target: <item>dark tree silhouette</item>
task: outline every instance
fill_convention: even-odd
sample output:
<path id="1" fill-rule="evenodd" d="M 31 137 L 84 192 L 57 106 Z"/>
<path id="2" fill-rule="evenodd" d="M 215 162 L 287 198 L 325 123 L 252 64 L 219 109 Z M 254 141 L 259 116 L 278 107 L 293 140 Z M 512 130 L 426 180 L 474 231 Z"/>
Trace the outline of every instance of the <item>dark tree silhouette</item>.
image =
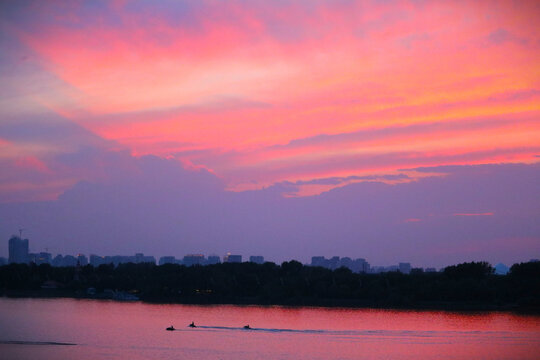
<path id="1" fill-rule="evenodd" d="M 124 291 L 136 294 L 143 300 L 152 302 L 267 304 L 338 306 L 462 309 L 524 309 L 540 311 L 540 263 L 525 263 L 513 265 L 507 276 L 494 275 L 492 266 L 486 262 L 465 263 L 445 268 L 443 272 L 433 273 L 414 271 L 409 275 L 396 272 L 373 274 L 353 273 L 348 267 L 331 270 L 320 267 L 305 266 L 294 260 L 277 265 L 268 262 L 261 265 L 253 263 L 230 263 L 189 267 L 172 264 L 157 266 L 153 264 L 132 264 L 85 266 L 78 270 L 74 267 L 53 267 L 46 265 L 11 264 L 0 267 L 0 295 L 15 296 L 46 296 L 107 297 L 115 291 Z M 86 291 L 90 288 L 95 288 L 95 293 Z M 57 289 L 50 289 L 50 285 Z"/>

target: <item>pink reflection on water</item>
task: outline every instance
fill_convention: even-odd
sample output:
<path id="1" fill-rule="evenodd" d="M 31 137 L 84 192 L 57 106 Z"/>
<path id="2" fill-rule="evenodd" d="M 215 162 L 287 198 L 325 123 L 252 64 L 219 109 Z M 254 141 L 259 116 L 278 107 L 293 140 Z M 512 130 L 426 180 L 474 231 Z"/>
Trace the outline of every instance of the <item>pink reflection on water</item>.
<path id="1" fill-rule="evenodd" d="M 507 313 L 472 313 L 349 309 L 299 308 L 244 306 L 207 306 L 163 305 L 63 299 L 51 300 L 25 299 L 9 300 L 0 298 L 0 340 L 51 341 L 78 343 L 76 347 L 0 345 L 0 350 L 19 358 L 72 358 L 80 355 L 86 359 L 110 358 L 115 359 L 179 358 L 186 359 L 387 359 L 467 359 L 472 358 L 495 359 L 535 359 L 540 352 L 540 324 L 538 316 L 524 316 Z M 193 329 L 186 327 L 192 320 L 200 327 Z M 172 323 L 178 331 L 164 331 Z M 254 330 L 243 330 L 248 323 Z"/>

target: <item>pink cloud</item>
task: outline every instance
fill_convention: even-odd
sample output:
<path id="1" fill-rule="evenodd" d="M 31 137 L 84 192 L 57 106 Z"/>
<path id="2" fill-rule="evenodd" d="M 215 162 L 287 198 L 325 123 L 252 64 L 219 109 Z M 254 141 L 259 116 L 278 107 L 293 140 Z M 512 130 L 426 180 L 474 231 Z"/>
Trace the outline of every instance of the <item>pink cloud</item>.
<path id="1" fill-rule="evenodd" d="M 13 165 L 18 168 L 19 168 L 26 170 L 32 170 L 46 173 L 51 171 L 44 162 L 39 159 L 36 157 L 31 156 L 28 156 L 24 157 L 18 158 L 14 161 Z"/>
<path id="2" fill-rule="evenodd" d="M 104 4 L 89 8 L 77 3 L 35 3 L 22 8 L 14 17 L 1 19 L 3 28 L 11 35 L 25 57 L 29 53 L 42 85 L 17 108 L 21 113 L 39 103 L 90 132 L 129 149 L 134 156 L 151 155 L 176 158 L 189 166 L 207 168 L 227 181 L 230 189 L 325 177 L 391 173 L 402 167 L 509 162 L 529 162 L 540 145 L 539 109 L 540 78 L 536 67 L 540 59 L 535 2 L 512 3 L 484 1 L 457 3 L 436 1 L 420 4 L 408 1 L 331 3 L 314 1 L 285 3 L 259 2 L 144 4 L 130 3 Z M 29 71 L 17 70 L 17 83 L 34 83 Z M 329 185 L 301 185 L 305 194 L 327 189 Z"/>
<path id="3" fill-rule="evenodd" d="M 453 216 L 468 216 L 466 217 L 473 216 L 492 216 L 495 214 L 492 212 L 486 212 L 484 213 L 454 213 Z"/>

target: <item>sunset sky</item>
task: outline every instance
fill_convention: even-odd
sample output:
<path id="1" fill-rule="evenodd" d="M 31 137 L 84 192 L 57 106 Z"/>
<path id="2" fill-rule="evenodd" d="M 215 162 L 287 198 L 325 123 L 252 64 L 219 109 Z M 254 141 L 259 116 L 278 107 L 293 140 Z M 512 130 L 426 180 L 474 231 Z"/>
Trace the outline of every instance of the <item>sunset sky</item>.
<path id="1" fill-rule="evenodd" d="M 490 248 L 489 261 L 523 261 L 540 256 L 540 9 L 539 1 L 245 1 L 3 1 L 0 6 L 0 175 L 0 234 L 5 240 L 20 227 L 28 227 L 28 235 L 36 251 L 50 243 L 58 247 L 54 252 L 152 252 L 151 233 L 167 238 L 153 255 L 180 255 L 190 252 L 257 251 L 277 259 L 317 255 L 361 256 L 380 263 L 411 259 L 420 264 L 441 264 L 481 257 L 481 249 Z M 111 196 L 102 195 L 114 188 L 133 191 L 114 199 L 136 203 L 143 194 L 164 204 L 148 216 L 159 218 L 164 228 L 156 231 L 151 224 L 135 234 L 124 232 L 135 217 L 128 211 L 112 211 L 115 221 L 110 228 L 88 230 L 89 225 L 110 208 Z M 257 233 L 257 227 L 238 233 L 243 213 L 249 209 L 263 218 L 269 228 L 279 227 L 280 241 L 272 248 L 277 233 Z M 365 203 L 367 195 L 377 218 L 346 221 L 338 209 Z M 50 227 L 64 220 L 47 218 L 43 205 L 57 209 L 51 213 L 86 213 L 71 220 L 71 234 Z M 310 220 L 325 223 L 329 231 L 308 233 L 296 227 L 312 208 L 323 209 Z M 198 214 L 183 233 L 175 219 L 158 215 L 180 210 Z M 189 193 L 196 199 L 167 205 L 167 195 L 152 193 L 169 187 L 181 199 Z M 85 202 L 69 202 L 70 195 L 78 199 L 96 191 L 91 212 Z M 298 204 L 298 210 L 286 227 L 278 218 Z M 382 206 L 390 201 L 400 210 L 391 221 Z M 382 232 L 389 231 L 379 250 L 367 245 Z M 428 250 L 417 258 L 406 250 L 422 244 Z M 426 226 L 427 219 L 437 218 L 428 231 L 401 228 Z M 395 193 L 414 194 L 424 208 Z M 494 188 L 482 198 L 470 189 Z M 454 222 L 459 217 L 475 222 L 461 227 Z M 382 186 L 384 194 L 377 196 L 368 186 Z M 341 246 L 335 245 L 332 234 L 346 238 Z M 223 213 L 238 217 L 224 225 Z M 134 249 L 123 236 L 139 239 Z M 333 212 L 324 201 L 330 197 L 337 208 Z M 362 240 L 355 237 L 366 226 L 370 227 Z M 447 239 L 449 228 L 461 233 Z M 449 194 L 447 189 L 463 189 L 463 193 Z M 447 233 L 438 240 L 437 229 Z M 99 236 L 108 246 L 94 240 Z"/>

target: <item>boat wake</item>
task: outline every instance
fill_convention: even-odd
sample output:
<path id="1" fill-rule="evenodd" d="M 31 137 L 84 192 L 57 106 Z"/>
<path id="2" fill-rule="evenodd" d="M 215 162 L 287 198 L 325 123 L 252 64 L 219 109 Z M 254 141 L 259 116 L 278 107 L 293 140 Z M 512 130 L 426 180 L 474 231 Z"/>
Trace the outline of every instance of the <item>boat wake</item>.
<path id="1" fill-rule="evenodd" d="M 69 346 L 73 346 L 78 344 L 72 343 L 57 342 L 45 341 L 4 341 L 0 340 L 0 344 L 5 344 L 26 345 L 50 345 Z"/>
<path id="2" fill-rule="evenodd" d="M 235 330 L 250 331 L 269 332 L 280 333 L 284 332 L 297 333 L 307 333 L 312 334 L 321 333 L 332 333 L 332 330 L 310 330 L 306 329 L 302 330 L 294 329 L 267 328 L 262 328 L 250 327 L 248 330 L 244 327 L 238 327 L 216 326 L 207 326 L 197 325 L 197 328 L 203 329 L 214 330 Z"/>
<path id="3" fill-rule="evenodd" d="M 513 332 L 501 331 L 437 331 L 401 330 L 340 330 L 318 329 L 294 329 L 272 328 L 263 328 L 251 327 L 247 329 L 243 327 L 213 326 L 197 325 L 196 328 L 176 329 L 174 330 L 191 331 L 231 331 L 254 332 L 279 333 L 304 334 L 312 334 L 353 337 L 368 337 L 391 338 L 421 338 L 444 339 L 450 337 L 460 337 L 466 339 L 479 338 L 487 336 L 494 336 L 501 339 L 510 340 L 519 340 L 527 337 L 526 334 L 521 334 Z"/>

